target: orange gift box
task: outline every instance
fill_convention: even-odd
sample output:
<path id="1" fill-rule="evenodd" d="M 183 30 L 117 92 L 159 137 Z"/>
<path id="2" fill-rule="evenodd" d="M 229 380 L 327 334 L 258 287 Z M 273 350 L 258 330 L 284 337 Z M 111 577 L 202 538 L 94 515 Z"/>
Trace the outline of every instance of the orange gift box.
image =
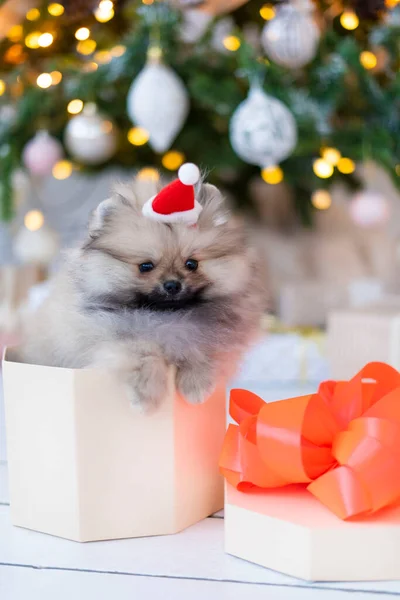
<path id="1" fill-rule="evenodd" d="M 110 372 L 85 369 L 78 370 L 14 363 L 9 349 L 3 359 L 3 370 L 7 447 L 12 524 L 81 542 L 176 533 L 223 508 L 223 480 L 218 469 L 218 458 L 225 434 L 225 391 L 222 386 L 203 404 L 195 406 L 188 404 L 175 392 L 173 368 L 170 373 L 170 383 L 158 410 L 150 415 L 140 414 L 132 408 L 122 386 Z"/>
<path id="2" fill-rule="evenodd" d="M 236 556 L 285 573 L 308 580 L 373 580 L 400 579 L 400 373 L 384 363 L 370 363 L 348 382 L 323 382 L 316 394 L 267 404 L 257 396 L 245 390 L 233 390 L 229 412 L 238 425 L 229 425 L 220 459 L 220 468 L 227 481 L 225 511 L 226 551 Z"/>

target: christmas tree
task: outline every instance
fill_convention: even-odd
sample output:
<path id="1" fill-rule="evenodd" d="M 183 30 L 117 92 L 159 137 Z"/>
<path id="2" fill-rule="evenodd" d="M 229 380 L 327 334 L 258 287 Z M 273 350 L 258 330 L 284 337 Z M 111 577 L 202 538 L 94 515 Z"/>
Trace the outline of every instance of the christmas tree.
<path id="1" fill-rule="evenodd" d="M 293 201 L 304 222 L 310 222 L 312 210 L 330 207 L 329 187 L 338 179 L 353 187 L 359 186 L 355 163 L 371 158 L 389 172 L 398 187 L 400 183 L 400 9 L 399 0 L 294 0 L 266 3 L 256 0 L 160 1 L 95 0 L 39 3 L 28 10 L 24 19 L 11 27 L 0 44 L 0 196 L 3 219 L 13 215 L 12 174 L 23 164 L 34 177 L 50 174 L 59 179 L 67 178 L 74 169 L 97 170 L 114 164 L 138 170 L 141 177 L 158 177 L 157 171 L 175 172 L 185 159 L 208 171 L 208 180 L 230 192 L 239 204 L 250 205 L 249 181 L 259 174 L 269 186 L 285 181 L 293 190 Z"/>

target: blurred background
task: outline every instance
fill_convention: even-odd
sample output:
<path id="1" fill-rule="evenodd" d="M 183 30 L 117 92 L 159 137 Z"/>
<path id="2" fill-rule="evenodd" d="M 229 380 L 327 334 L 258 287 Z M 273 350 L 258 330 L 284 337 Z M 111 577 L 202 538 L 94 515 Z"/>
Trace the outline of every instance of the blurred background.
<path id="1" fill-rule="evenodd" d="M 58 268 L 60 251 L 81 239 L 90 211 L 107 196 L 114 179 L 145 178 L 174 177 L 183 161 L 195 162 L 208 173 L 208 180 L 221 188 L 234 208 L 244 213 L 268 263 L 271 314 L 263 325 L 272 332 L 263 353 L 266 362 L 292 378 L 320 379 L 328 372 L 321 341 L 330 318 L 363 314 L 362 332 L 368 328 L 367 312 L 390 321 L 387 336 L 393 335 L 392 322 L 400 313 L 400 0 L 284 0 L 267 3 L 257 0 L 66 0 L 57 2 L 34 0 L 8 0 L 0 3 L 0 344 L 13 343 L 21 320 L 45 296 L 48 277 Z M 374 335 L 366 345 L 373 358 L 380 358 Z M 398 347 L 387 337 L 381 343 L 386 353 Z"/>

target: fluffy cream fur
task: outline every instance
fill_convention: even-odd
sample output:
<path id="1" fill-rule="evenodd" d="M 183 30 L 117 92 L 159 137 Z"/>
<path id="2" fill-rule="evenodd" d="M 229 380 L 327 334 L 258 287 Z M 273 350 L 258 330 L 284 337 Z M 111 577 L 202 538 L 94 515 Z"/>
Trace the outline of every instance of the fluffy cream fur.
<path id="1" fill-rule="evenodd" d="M 243 224 L 229 214 L 217 189 L 207 184 L 197 184 L 196 197 L 203 207 L 197 227 L 159 223 L 142 216 L 143 203 L 158 191 L 155 185 L 137 181 L 132 184 L 117 187 L 111 198 L 101 203 L 91 219 L 87 238 L 81 246 L 67 254 L 64 266 L 54 280 L 50 295 L 27 325 L 24 342 L 19 353 L 19 360 L 42 365 L 76 368 L 98 366 L 113 369 L 124 378 L 132 403 L 147 408 L 154 407 L 163 396 L 169 364 L 177 368 L 177 387 L 190 403 L 202 402 L 212 390 L 218 379 L 231 373 L 238 359 L 256 333 L 265 301 L 264 279 L 257 253 L 251 248 Z M 182 287 L 180 292 L 172 297 L 166 293 L 163 284 L 169 280 L 178 281 Z M 150 272 L 141 273 L 138 266 L 150 262 L 155 266 Z M 186 263 L 190 258 L 199 262 L 196 270 L 189 270 Z"/>

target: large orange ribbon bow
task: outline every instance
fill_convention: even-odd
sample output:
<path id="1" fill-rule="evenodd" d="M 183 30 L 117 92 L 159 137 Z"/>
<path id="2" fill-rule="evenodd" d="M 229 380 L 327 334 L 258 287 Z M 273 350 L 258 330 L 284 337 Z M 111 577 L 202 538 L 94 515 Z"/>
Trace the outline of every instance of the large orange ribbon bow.
<path id="1" fill-rule="evenodd" d="M 230 402 L 230 415 L 239 425 L 229 425 L 220 459 L 220 470 L 229 483 L 243 492 L 254 486 L 261 488 L 274 488 L 296 483 L 307 483 L 307 489 L 337 516 L 343 519 L 370 513 L 400 502 L 400 373 L 384 363 L 370 363 L 348 382 L 327 381 L 321 384 L 316 394 L 268 403 L 249 391 L 232 390 Z"/>

